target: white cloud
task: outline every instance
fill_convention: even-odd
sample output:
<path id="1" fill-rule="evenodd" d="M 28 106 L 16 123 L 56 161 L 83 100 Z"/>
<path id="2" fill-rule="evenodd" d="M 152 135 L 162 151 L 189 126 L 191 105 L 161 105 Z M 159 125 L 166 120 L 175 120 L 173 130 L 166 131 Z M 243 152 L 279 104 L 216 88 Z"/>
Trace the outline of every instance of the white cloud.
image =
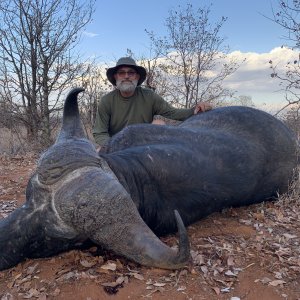
<path id="1" fill-rule="evenodd" d="M 99 36 L 99 34 L 85 31 L 83 31 L 83 35 L 89 37 L 93 38 L 94 37 Z"/>
<path id="2" fill-rule="evenodd" d="M 290 49 L 277 47 L 273 49 L 268 53 L 256 53 L 250 52 L 244 53 L 239 51 L 235 51 L 229 54 L 228 59 L 233 57 L 238 61 L 242 63 L 239 69 L 225 80 L 225 86 L 238 92 L 237 95 L 244 95 L 251 96 L 255 104 L 262 106 L 269 107 L 273 109 L 284 106 L 287 102 L 286 102 L 284 93 L 279 85 L 280 81 L 277 79 L 271 77 L 272 69 L 271 71 L 269 61 L 272 61 L 276 65 L 278 71 L 284 73 L 284 67 L 289 61 L 293 61 L 299 59 L 299 52 Z"/>
<path id="3" fill-rule="evenodd" d="M 271 112 L 277 111 L 287 104 L 284 91 L 280 85 L 280 80 L 271 77 L 272 70 L 269 62 L 272 61 L 277 67 L 278 72 L 285 74 L 285 65 L 289 62 L 299 59 L 299 52 L 286 48 L 277 47 L 266 53 L 260 53 L 235 51 L 228 54 L 224 62 L 224 63 L 228 63 L 233 59 L 241 64 L 236 72 L 226 78 L 224 82 L 224 87 L 236 91 L 235 96 L 243 95 L 247 96 L 251 96 L 252 100 L 257 107 Z M 211 75 L 215 75 L 216 71 L 211 71 Z M 221 52 L 219 56 L 224 56 Z"/>

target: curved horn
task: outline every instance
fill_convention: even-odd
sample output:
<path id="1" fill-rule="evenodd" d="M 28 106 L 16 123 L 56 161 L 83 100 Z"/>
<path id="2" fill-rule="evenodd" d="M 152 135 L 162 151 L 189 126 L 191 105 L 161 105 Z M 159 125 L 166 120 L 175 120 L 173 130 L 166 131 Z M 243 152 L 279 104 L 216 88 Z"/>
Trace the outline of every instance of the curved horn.
<path id="1" fill-rule="evenodd" d="M 178 212 L 175 210 L 175 216 L 179 233 L 179 247 L 178 252 L 170 248 L 166 245 L 157 237 L 154 234 L 148 227 L 147 225 L 143 226 L 139 225 L 131 230 L 132 236 L 127 235 L 129 243 L 127 250 L 126 256 L 143 265 L 167 269 L 176 269 L 181 268 L 187 265 L 190 258 L 190 251 L 188 235 L 182 220 Z M 123 250 L 121 254 L 125 255 Z"/>
<path id="2" fill-rule="evenodd" d="M 76 230 L 100 245 L 132 260 L 143 265 L 168 269 L 177 269 L 185 266 L 189 260 L 190 256 L 188 236 L 183 223 L 177 211 L 175 213 L 180 239 L 179 251 L 173 250 L 163 243 L 151 230 L 142 219 L 133 201 L 130 196 L 119 182 L 110 169 L 104 169 L 94 168 L 93 170 L 89 169 L 84 175 L 84 180 L 81 178 L 75 179 L 67 184 L 61 192 L 57 194 L 58 198 L 56 207 L 60 215 L 67 223 L 71 223 Z"/>
<path id="3" fill-rule="evenodd" d="M 77 97 L 80 92 L 84 91 L 84 89 L 82 88 L 74 88 L 69 92 L 67 96 L 64 104 L 63 117 L 63 121 L 61 130 L 56 142 L 61 142 L 67 140 L 65 139 L 78 138 L 85 138 L 85 133 L 81 124 L 81 123 L 78 106 L 78 102 Z"/>

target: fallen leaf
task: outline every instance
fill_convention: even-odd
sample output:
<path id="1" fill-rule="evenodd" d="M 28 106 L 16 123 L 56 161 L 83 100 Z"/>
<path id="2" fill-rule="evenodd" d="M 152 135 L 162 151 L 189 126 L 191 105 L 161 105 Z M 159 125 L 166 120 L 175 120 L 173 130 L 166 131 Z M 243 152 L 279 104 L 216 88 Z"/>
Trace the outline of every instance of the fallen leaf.
<path id="1" fill-rule="evenodd" d="M 234 257 L 233 256 L 229 256 L 227 260 L 227 266 L 233 266 L 234 264 Z"/>
<path id="2" fill-rule="evenodd" d="M 24 296 L 23 294 L 23 298 L 28 299 L 32 298 L 33 297 L 37 297 L 39 295 L 39 291 L 33 288 L 31 288 Z"/>
<path id="3" fill-rule="evenodd" d="M 122 269 L 123 267 L 123 265 L 119 259 L 116 260 L 117 269 Z"/>
<path id="4" fill-rule="evenodd" d="M 107 287 L 114 287 L 112 288 L 119 286 L 120 284 L 116 282 L 104 282 L 106 283 L 101 283 L 102 286 Z"/>
<path id="5" fill-rule="evenodd" d="M 22 287 L 25 291 L 26 290 L 30 288 L 31 286 L 31 281 L 28 281 L 24 283 Z"/>
<path id="6" fill-rule="evenodd" d="M 224 285 L 225 286 L 226 286 L 226 282 L 222 280 L 218 279 L 214 279 L 215 281 L 220 283 Z"/>
<path id="7" fill-rule="evenodd" d="M 269 285 L 276 287 L 277 286 L 282 284 L 286 284 L 287 283 L 283 280 L 275 280 L 270 282 L 269 281 Z"/>
<path id="8" fill-rule="evenodd" d="M 236 277 L 237 275 L 231 271 L 229 270 L 225 272 L 225 275 L 231 277 Z"/>
<path id="9" fill-rule="evenodd" d="M 94 261 L 80 260 L 80 264 L 84 267 L 87 268 L 89 268 L 95 265 L 95 264 L 98 262 Z"/>
<path id="10" fill-rule="evenodd" d="M 135 278 L 139 280 L 144 280 L 144 279 L 143 275 L 136 273 L 130 273 L 130 275 L 131 275 Z"/>
<path id="11" fill-rule="evenodd" d="M 135 273 L 139 273 L 139 271 L 137 270 L 130 269 L 129 265 L 128 267 L 127 265 L 127 269 L 131 272 Z"/>
<path id="12" fill-rule="evenodd" d="M 181 270 L 179 273 L 179 277 L 182 276 L 186 276 L 188 274 L 187 270 L 183 269 L 185 270 Z"/>
<path id="13" fill-rule="evenodd" d="M 31 266 L 29 266 L 26 270 L 27 275 L 31 275 L 32 274 L 36 271 L 39 264 L 37 262 L 35 265 Z"/>
<path id="14" fill-rule="evenodd" d="M 22 276 L 22 273 L 17 274 L 14 278 L 14 280 L 16 280 Z"/>
<path id="15" fill-rule="evenodd" d="M 285 233 L 282 235 L 288 239 L 292 239 L 297 238 L 297 235 L 293 235 L 288 233 Z"/>
<path id="16" fill-rule="evenodd" d="M 69 272 L 63 275 L 56 280 L 60 280 L 58 281 L 62 280 L 68 280 L 72 278 L 75 278 L 76 277 L 76 273 L 72 271 L 70 272 Z"/>
<path id="17" fill-rule="evenodd" d="M 164 277 L 164 279 L 163 277 L 164 281 L 168 282 L 172 282 L 174 280 L 169 277 Z M 180 277 L 180 274 L 179 275 Z"/>
<path id="18" fill-rule="evenodd" d="M 40 295 L 37 299 L 38 300 L 47 300 L 47 295 L 45 294 Z"/>
<path id="19" fill-rule="evenodd" d="M 148 290 L 152 290 L 153 288 L 153 286 L 149 285 L 145 288 Z"/>
<path id="20" fill-rule="evenodd" d="M 201 266 L 200 268 L 203 273 L 206 274 L 208 273 L 208 268 L 205 266 Z"/>
<path id="21" fill-rule="evenodd" d="M 243 224 L 248 225 L 248 226 L 252 224 L 252 222 L 253 221 L 249 220 L 240 219 L 239 222 Z"/>
<path id="22" fill-rule="evenodd" d="M 148 285 L 152 285 L 153 284 L 152 279 L 148 279 L 150 280 L 147 280 L 146 284 Z"/>
<path id="23" fill-rule="evenodd" d="M 152 289 L 150 293 L 142 297 L 147 298 L 151 296 L 151 295 L 157 292 L 161 292 L 162 293 L 166 290 L 162 287 L 158 287 L 154 289 Z"/>
<path id="24" fill-rule="evenodd" d="M 155 282 L 154 284 L 153 282 L 153 286 L 160 287 L 162 287 L 166 285 L 166 283 Z"/>
<path id="25" fill-rule="evenodd" d="M 7 286 L 9 289 L 13 288 L 14 284 L 15 286 L 15 281 L 12 281 L 8 283 Z"/>
<path id="26" fill-rule="evenodd" d="M 212 288 L 217 295 L 220 295 L 220 291 L 221 293 L 220 288 L 216 287 L 212 287 Z"/>
<path id="27" fill-rule="evenodd" d="M 229 293 L 230 291 L 230 287 L 226 287 L 224 288 L 223 289 L 222 287 L 221 292 L 225 293 Z"/>
<path id="28" fill-rule="evenodd" d="M 191 251 L 193 261 L 195 265 L 204 265 L 205 263 L 204 257 L 203 255 L 198 253 L 198 252 L 193 251 L 192 253 Z"/>
<path id="29" fill-rule="evenodd" d="M 115 263 L 108 262 L 107 264 L 103 265 L 100 267 L 101 269 L 115 271 L 117 267 Z"/>
<path id="30" fill-rule="evenodd" d="M 274 277 L 277 279 L 282 279 L 283 278 L 282 273 L 278 272 L 274 272 Z"/>
<path id="31" fill-rule="evenodd" d="M 121 276 L 117 278 L 116 283 L 120 284 L 124 282 L 125 282 L 126 278 L 127 277 Z"/>
<path id="32" fill-rule="evenodd" d="M 56 288 L 50 295 L 54 297 L 57 297 L 60 293 L 60 289 L 58 288 Z"/>
<path id="33" fill-rule="evenodd" d="M 262 278 L 264 279 L 259 280 L 257 281 L 263 282 L 261 283 L 266 284 L 272 281 L 272 280 L 267 277 Z"/>
<path id="34" fill-rule="evenodd" d="M 7 292 L 6 293 L 2 295 L 1 300 L 14 300 L 14 299 L 13 295 Z"/>

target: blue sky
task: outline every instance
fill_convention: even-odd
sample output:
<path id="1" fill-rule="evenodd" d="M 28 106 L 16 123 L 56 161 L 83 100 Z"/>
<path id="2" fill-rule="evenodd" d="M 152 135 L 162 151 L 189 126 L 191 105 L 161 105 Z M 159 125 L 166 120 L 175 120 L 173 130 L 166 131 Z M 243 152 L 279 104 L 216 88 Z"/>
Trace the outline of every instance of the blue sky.
<path id="1" fill-rule="evenodd" d="M 147 54 L 147 48 L 149 44 L 149 39 L 144 29 L 149 30 L 161 35 L 165 32 L 165 28 L 164 24 L 170 9 L 175 9 L 180 5 L 186 5 L 186 1 L 170 0 L 159 0 L 143 1 L 139 0 L 117 1 L 98 0 L 96 4 L 96 9 L 92 23 L 87 26 L 86 32 L 91 34 L 91 36 L 84 35 L 82 42 L 83 50 L 89 54 L 93 54 L 105 60 L 121 56 L 125 54 L 128 47 L 138 54 Z M 263 16 L 272 16 L 272 5 L 274 6 L 276 0 L 220 0 L 206 1 L 208 0 L 196 1 L 187 1 L 197 7 L 212 5 L 210 14 L 212 22 L 218 20 L 223 16 L 228 18 L 223 27 L 221 33 L 226 39 L 225 43 L 229 45 L 231 50 L 239 50 L 243 52 L 255 52 L 262 53 L 281 45 L 284 41 L 280 38 L 283 34 L 282 29 L 273 22 Z"/>
<path id="2" fill-rule="evenodd" d="M 95 12 L 92 23 L 87 26 L 80 45 L 80 49 L 86 56 L 95 56 L 102 62 L 114 64 L 116 59 L 126 54 L 127 47 L 138 56 L 149 54 L 148 48 L 150 41 L 144 29 L 151 31 L 161 36 L 166 32 L 164 24 L 170 9 L 176 9 L 180 5 L 185 6 L 187 2 L 196 7 L 206 7 L 212 4 L 210 16 L 212 24 L 223 16 L 228 18 L 221 30 L 221 36 L 226 38 L 224 45 L 228 45 L 231 52 L 237 53 L 241 59 L 245 57 L 251 59 L 251 75 L 246 65 L 241 71 L 241 82 L 248 78 L 252 78 L 248 86 L 256 86 L 255 77 L 265 76 L 269 80 L 268 58 L 276 59 L 270 53 L 276 48 L 287 42 L 283 38 L 285 32 L 278 25 L 264 16 L 272 17 L 272 6 L 276 8 L 276 0 L 203 0 L 199 1 L 158 0 L 144 1 L 130 0 L 126 1 L 112 0 L 97 0 Z M 241 85 L 238 90 L 239 94 L 251 96 L 255 102 L 264 103 L 265 97 L 273 97 L 274 102 L 284 102 L 283 96 L 275 93 L 278 89 L 273 82 L 273 87 L 266 87 L 265 91 L 246 89 Z M 257 74 L 253 65 L 254 59 L 259 64 Z M 261 63 L 265 64 L 265 71 L 261 67 Z M 281 53 L 276 52 L 280 59 Z M 238 83 L 233 85 L 238 88 Z M 235 76 L 238 81 L 239 76 Z"/>

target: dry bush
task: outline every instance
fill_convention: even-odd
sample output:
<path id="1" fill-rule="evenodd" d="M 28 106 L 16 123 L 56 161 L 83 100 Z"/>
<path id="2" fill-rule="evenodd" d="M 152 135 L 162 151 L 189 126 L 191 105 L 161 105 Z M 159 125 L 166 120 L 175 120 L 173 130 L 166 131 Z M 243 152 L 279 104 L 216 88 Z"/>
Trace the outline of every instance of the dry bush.
<path id="1" fill-rule="evenodd" d="M 29 140 L 27 136 L 27 132 L 25 127 L 20 125 L 15 125 L 10 129 L 6 127 L 0 127 L 0 154 L 13 155 L 25 155 L 28 153 L 35 153 L 37 154 L 42 152 L 49 147 L 46 145 L 42 145 L 41 142 Z M 54 143 L 59 132 L 61 127 L 61 121 L 55 121 L 52 125 L 51 135 L 51 139 Z M 92 127 L 89 121 L 83 118 L 83 126 L 85 130 L 87 137 L 93 142 Z"/>
<path id="2" fill-rule="evenodd" d="M 0 154 L 8 154 L 12 155 L 19 154 L 25 154 L 27 153 L 29 149 L 25 139 L 26 135 L 26 131 L 25 128 L 21 127 L 10 129 L 4 127 L 0 127 Z"/>
<path id="3" fill-rule="evenodd" d="M 284 207 L 290 207 L 294 206 L 296 209 L 297 207 L 300 214 L 300 166 L 299 166 L 295 169 L 294 173 L 294 177 L 291 183 L 287 192 L 279 196 L 279 200 L 275 203 L 279 206 Z"/>
<path id="4" fill-rule="evenodd" d="M 30 140 L 28 139 L 26 127 L 19 125 L 19 126 L 15 126 L 11 129 L 4 127 L 0 127 L 0 155 L 3 154 L 12 156 L 15 155 L 25 155 L 29 153 L 34 153 L 39 154 L 46 149 L 38 141 Z M 56 129 L 50 134 L 55 137 L 57 133 Z"/>

